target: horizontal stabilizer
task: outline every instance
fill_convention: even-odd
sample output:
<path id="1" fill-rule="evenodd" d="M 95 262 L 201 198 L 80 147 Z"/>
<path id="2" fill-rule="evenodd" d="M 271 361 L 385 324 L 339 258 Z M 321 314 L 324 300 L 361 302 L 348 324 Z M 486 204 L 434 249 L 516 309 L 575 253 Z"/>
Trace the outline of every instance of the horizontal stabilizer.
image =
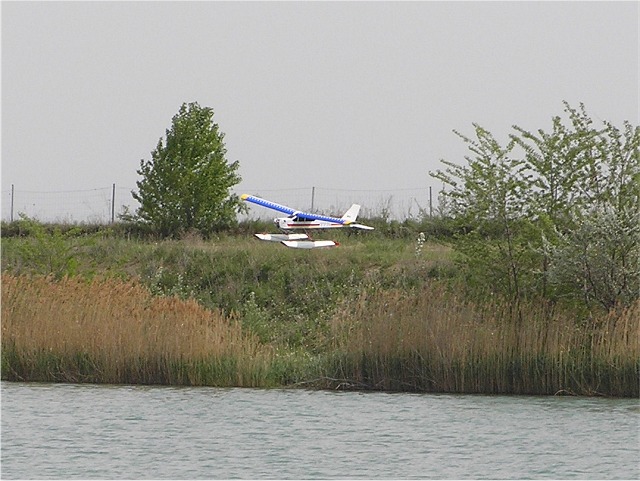
<path id="1" fill-rule="evenodd" d="M 339 245 L 337 242 L 329 240 L 322 240 L 316 241 L 304 240 L 302 241 L 281 241 L 286 246 L 292 248 L 306 249 L 310 249 L 324 247 L 331 247 Z"/>
<path id="2" fill-rule="evenodd" d="M 374 227 L 368 226 L 361 224 L 354 224 L 348 224 L 348 226 L 352 228 L 356 228 L 364 230 L 374 230 Z"/>

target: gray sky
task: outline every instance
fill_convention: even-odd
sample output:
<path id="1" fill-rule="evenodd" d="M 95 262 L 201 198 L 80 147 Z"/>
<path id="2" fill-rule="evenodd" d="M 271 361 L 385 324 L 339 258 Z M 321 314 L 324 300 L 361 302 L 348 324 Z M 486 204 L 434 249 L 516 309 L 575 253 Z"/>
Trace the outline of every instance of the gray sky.
<path id="1" fill-rule="evenodd" d="M 2 192 L 14 185 L 22 190 L 53 191 L 119 186 L 134 188 L 141 158 L 148 159 L 183 102 L 196 101 L 215 110 L 215 120 L 225 134 L 228 161 L 239 160 L 242 181 L 237 190 L 253 191 L 314 186 L 341 189 L 404 189 L 438 185 L 427 173 L 438 168 L 440 158 L 462 163 L 467 148 L 452 130 L 471 134 L 474 121 L 504 140 L 514 123 L 528 129 L 549 128 L 552 116 L 562 114 L 564 99 L 576 106 L 583 101 L 592 119 L 639 123 L 639 2 L 372 2 L 256 2 L 142 2 L 138 3 L 58 2 L 2 2 Z"/>

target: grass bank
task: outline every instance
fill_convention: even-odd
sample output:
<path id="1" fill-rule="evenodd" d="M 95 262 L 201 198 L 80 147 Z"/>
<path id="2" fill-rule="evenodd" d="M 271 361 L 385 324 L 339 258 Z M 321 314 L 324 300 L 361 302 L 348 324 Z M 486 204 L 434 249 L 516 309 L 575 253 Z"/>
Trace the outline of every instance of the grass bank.
<path id="1" fill-rule="evenodd" d="M 626 310 L 606 312 L 576 312 L 567 307 L 534 301 L 514 306 L 494 300 L 469 298 L 460 282 L 451 250 L 441 243 L 419 242 L 406 226 L 369 236 L 337 232 L 340 248 L 303 252 L 257 241 L 248 234 L 224 235 L 207 240 L 189 234 L 180 240 L 139 240 L 105 229 L 85 233 L 29 226 L 31 231 L 2 239 L 2 380 L 238 386 L 290 386 L 446 392 L 556 394 L 638 396 L 640 309 L 637 303 Z"/>

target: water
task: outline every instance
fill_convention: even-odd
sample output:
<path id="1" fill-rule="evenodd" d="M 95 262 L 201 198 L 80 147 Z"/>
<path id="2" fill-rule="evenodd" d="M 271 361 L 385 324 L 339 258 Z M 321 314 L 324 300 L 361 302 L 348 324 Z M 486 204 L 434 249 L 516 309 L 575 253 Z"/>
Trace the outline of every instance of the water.
<path id="1" fill-rule="evenodd" d="M 146 479 L 261 478 L 275 479 L 362 478 L 466 478 L 640 479 L 640 402 L 634 399 L 399 394 L 238 389 L 2 383 L 1 475 L 3 479 L 28 478 L 142 478 Z"/>

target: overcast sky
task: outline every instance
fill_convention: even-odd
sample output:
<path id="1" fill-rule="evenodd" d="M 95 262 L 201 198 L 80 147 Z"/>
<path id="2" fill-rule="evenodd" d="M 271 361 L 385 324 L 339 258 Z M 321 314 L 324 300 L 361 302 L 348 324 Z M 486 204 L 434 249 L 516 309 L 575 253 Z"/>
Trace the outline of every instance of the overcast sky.
<path id="1" fill-rule="evenodd" d="M 639 124 L 639 2 L 612 2 L 317 2 L 142 2 L 138 3 L 60 2 L 2 2 L 2 191 L 11 187 L 37 191 L 88 189 L 116 185 L 134 188 L 141 159 L 147 159 L 184 101 L 211 107 L 225 139 L 228 161 L 240 161 L 241 192 L 313 186 L 342 189 L 403 189 L 437 185 L 427 172 L 438 168 L 440 158 L 462 163 L 467 148 L 451 130 L 472 134 L 474 121 L 504 140 L 514 124 L 528 129 L 549 128 L 552 116 L 563 114 L 563 99 L 576 106 L 582 101 L 593 119 Z"/>

